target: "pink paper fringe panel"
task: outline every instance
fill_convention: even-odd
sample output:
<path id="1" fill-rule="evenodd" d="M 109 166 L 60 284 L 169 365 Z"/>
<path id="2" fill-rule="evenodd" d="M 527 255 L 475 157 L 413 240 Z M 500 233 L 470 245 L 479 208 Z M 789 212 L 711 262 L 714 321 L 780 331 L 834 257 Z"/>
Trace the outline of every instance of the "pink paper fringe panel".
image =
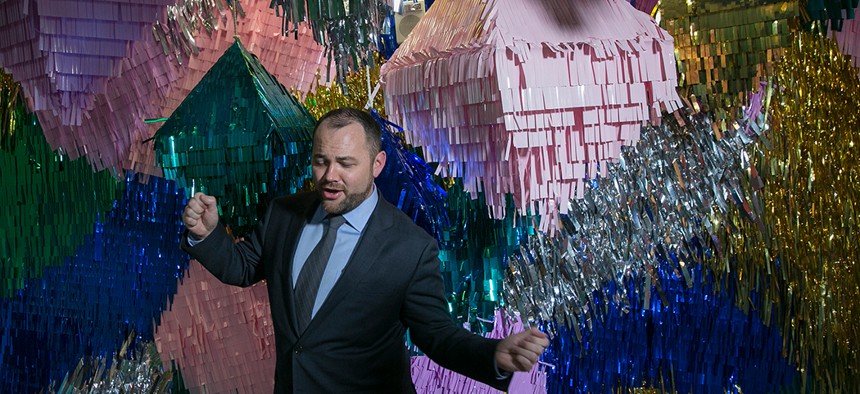
<path id="1" fill-rule="evenodd" d="M 246 288 L 230 286 L 221 283 L 196 261 L 192 260 L 188 272 L 175 297 L 171 310 L 163 313 L 161 325 L 156 329 L 155 342 L 164 365 L 169 367 L 171 360 L 175 360 L 181 370 L 185 385 L 191 392 L 219 393 L 223 392 L 270 393 L 274 387 L 275 351 L 274 331 L 271 319 L 270 305 L 265 284 L 259 284 Z"/>
<path id="2" fill-rule="evenodd" d="M 423 147 L 427 161 L 440 163 L 439 174 L 463 178 L 466 190 L 474 196 L 483 190 L 494 218 L 505 217 L 505 193 L 512 193 L 519 211 L 548 215 L 567 211 L 567 200 L 583 196 L 585 178 L 597 176 L 597 164 L 605 172 L 607 163 L 618 159 L 621 145 L 636 143 L 643 122 L 658 122 L 661 108 L 672 112 L 682 105 L 675 91 L 677 80 L 672 38 L 648 16 L 622 1 L 500 0 L 437 0 L 382 70 L 386 108 L 392 118 L 406 127 L 408 142 Z M 551 221 L 541 221 L 542 230 L 546 230 Z"/>
<path id="3" fill-rule="evenodd" d="M 844 19 L 842 29 L 840 32 L 830 30 L 830 37 L 836 40 L 842 53 L 851 56 L 852 64 L 856 67 L 860 66 L 858 62 L 858 57 L 860 57 L 860 21 L 858 21 L 860 9 L 860 7 L 855 9 L 855 19 Z"/>

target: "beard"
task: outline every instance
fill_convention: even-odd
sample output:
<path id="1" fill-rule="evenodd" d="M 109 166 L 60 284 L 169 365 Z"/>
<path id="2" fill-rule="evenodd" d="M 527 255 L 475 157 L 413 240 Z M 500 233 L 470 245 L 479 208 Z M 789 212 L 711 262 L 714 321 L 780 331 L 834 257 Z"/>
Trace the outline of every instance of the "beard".
<path id="1" fill-rule="evenodd" d="M 322 206 L 326 213 L 334 215 L 342 215 L 354 209 L 359 205 L 366 200 L 372 191 L 373 185 L 372 181 L 363 192 L 352 193 L 347 189 L 342 189 L 343 197 L 340 201 L 334 200 L 334 201 L 323 199 L 322 190 L 326 185 L 322 185 L 316 188 L 318 194 L 322 202 Z"/>

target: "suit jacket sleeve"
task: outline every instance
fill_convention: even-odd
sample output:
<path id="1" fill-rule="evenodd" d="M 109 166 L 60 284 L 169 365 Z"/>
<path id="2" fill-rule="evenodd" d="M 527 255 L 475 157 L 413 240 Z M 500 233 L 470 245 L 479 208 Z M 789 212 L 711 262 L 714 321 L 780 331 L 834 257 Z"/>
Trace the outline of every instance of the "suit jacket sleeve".
<path id="1" fill-rule="evenodd" d="M 444 298 L 444 286 L 440 273 L 440 265 L 436 244 L 434 240 L 426 245 L 407 292 L 402 313 L 406 324 L 410 329 L 410 335 L 414 343 L 433 360 L 444 367 L 503 391 L 507 390 L 511 380 L 510 375 L 505 379 L 498 379 L 495 366 L 495 350 L 499 340 L 486 338 L 472 333 L 456 325 L 452 320 L 448 311 L 447 303 Z"/>
<path id="2" fill-rule="evenodd" d="M 218 279 L 226 284 L 247 287 L 263 279 L 265 275 L 265 270 L 262 260 L 262 241 L 272 210 L 271 203 L 264 218 L 252 233 L 245 237 L 243 241 L 236 243 L 220 223 L 211 234 L 199 243 L 192 247 L 187 242 L 188 232 L 183 235 L 180 245 L 191 257 L 197 260 Z"/>

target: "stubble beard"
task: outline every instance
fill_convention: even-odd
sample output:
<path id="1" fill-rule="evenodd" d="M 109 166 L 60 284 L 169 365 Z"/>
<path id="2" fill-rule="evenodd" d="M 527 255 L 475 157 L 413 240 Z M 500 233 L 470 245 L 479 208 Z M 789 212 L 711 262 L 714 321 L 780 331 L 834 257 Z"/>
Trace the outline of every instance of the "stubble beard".
<path id="1" fill-rule="evenodd" d="M 372 191 L 373 186 L 373 182 L 371 182 L 363 193 L 349 193 L 348 190 L 344 190 L 344 199 L 338 203 L 338 202 L 323 200 L 322 204 L 323 208 L 328 214 L 337 215 L 342 215 L 354 209 L 367 199 Z M 321 199 L 322 199 L 322 188 L 317 189 Z"/>

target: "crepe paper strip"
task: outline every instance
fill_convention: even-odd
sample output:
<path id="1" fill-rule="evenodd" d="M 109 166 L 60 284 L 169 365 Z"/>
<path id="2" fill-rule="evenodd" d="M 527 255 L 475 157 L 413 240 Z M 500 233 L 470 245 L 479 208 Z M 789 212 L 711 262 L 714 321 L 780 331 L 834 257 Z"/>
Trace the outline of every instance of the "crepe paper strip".
<path id="1" fill-rule="evenodd" d="M 635 8 L 645 13 L 650 15 L 654 15 L 657 10 L 659 0 L 635 0 L 630 2 Z"/>
<path id="2" fill-rule="evenodd" d="M 162 45 L 149 34 L 131 46 L 131 55 L 120 62 L 118 76 L 108 79 L 104 93 L 93 96 L 94 103 L 91 110 L 82 112 L 80 126 L 72 126 L 65 124 L 60 113 L 50 110 L 38 111 L 39 118 L 45 126 L 45 133 L 53 149 L 62 149 L 73 158 L 87 156 L 94 168 L 127 168 L 136 172 L 161 176 L 161 169 L 156 166 L 151 144 L 141 143 L 151 137 L 160 125 L 149 127 L 144 125 L 145 120 L 169 116 L 196 83 L 232 41 L 233 28 L 232 14 L 225 12 L 212 17 L 218 22 L 208 36 L 203 25 L 195 39 L 201 56 L 177 62 L 175 58 L 164 55 Z M 276 33 L 281 29 L 281 21 L 268 6 L 269 2 L 248 0 L 242 3 L 248 16 L 238 20 L 239 33 L 267 66 L 288 86 L 303 90 L 309 89 L 324 62 L 323 49 L 314 42 L 307 27 L 301 28 L 298 37 L 284 37 Z"/>
<path id="3" fill-rule="evenodd" d="M 439 1 L 432 7 L 382 69 L 387 109 L 392 120 L 405 126 L 408 143 L 422 147 L 426 161 L 439 163 L 438 175 L 463 178 L 466 190 L 474 197 L 480 190 L 485 193 L 492 217 L 505 217 L 504 195 L 511 193 L 520 214 L 534 208 L 533 214 L 550 217 L 567 211 L 566 200 L 583 196 L 586 178 L 598 176 L 600 168 L 618 159 L 621 146 L 636 143 L 642 122 L 658 122 L 661 110 L 675 111 L 681 104 L 673 89 L 676 84 L 672 38 L 647 16 L 623 2 L 605 1 L 554 2 L 474 1 Z M 541 231 L 552 230 L 553 220 L 541 220 Z"/>
<path id="4" fill-rule="evenodd" d="M 161 47 L 150 37 L 133 44 L 130 56 L 120 62 L 120 75 L 108 80 L 104 92 L 94 95 L 95 106 L 85 113 L 80 125 L 66 125 L 56 113 L 50 110 L 37 111 L 39 118 L 52 149 L 62 149 L 74 158 L 85 156 L 94 169 L 115 168 L 127 168 L 139 173 L 161 175 L 161 171 L 153 166 L 140 163 L 137 156 L 143 147 L 140 142 L 152 136 L 145 119 L 155 117 L 166 100 L 170 87 L 181 79 L 186 71 L 163 55 Z"/>

